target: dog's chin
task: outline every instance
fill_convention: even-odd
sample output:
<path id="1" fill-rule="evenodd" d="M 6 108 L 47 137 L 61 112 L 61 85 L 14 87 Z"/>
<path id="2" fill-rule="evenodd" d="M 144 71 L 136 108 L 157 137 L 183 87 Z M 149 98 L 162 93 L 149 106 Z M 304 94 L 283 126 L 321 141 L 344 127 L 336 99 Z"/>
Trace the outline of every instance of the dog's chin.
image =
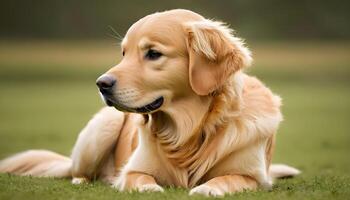
<path id="1" fill-rule="evenodd" d="M 130 112 L 135 113 L 146 114 L 155 112 L 160 109 L 164 102 L 164 97 L 161 96 L 159 97 L 155 100 L 143 106 L 139 107 L 131 107 L 124 105 L 116 100 L 105 96 L 103 96 L 104 101 L 105 101 L 108 106 L 114 107 L 118 110 L 124 112 Z"/>

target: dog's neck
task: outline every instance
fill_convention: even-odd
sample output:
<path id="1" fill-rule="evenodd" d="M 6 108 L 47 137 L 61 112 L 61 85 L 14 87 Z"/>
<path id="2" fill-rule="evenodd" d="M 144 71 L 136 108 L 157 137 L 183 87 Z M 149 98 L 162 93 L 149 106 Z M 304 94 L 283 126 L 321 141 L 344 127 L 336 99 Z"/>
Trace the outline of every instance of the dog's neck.
<path id="1" fill-rule="evenodd" d="M 230 118 L 238 115 L 240 111 L 241 101 L 240 97 L 242 92 L 242 77 L 241 73 L 236 73 L 226 84 L 212 94 L 207 96 L 201 96 L 195 95 L 175 101 L 169 109 L 151 114 L 148 119 L 147 126 L 154 136 L 169 160 L 174 165 L 178 167 L 187 169 L 190 173 L 195 170 L 201 159 L 200 156 L 207 155 L 203 152 L 208 151 L 208 145 L 214 141 L 212 135 L 224 133 Z"/>

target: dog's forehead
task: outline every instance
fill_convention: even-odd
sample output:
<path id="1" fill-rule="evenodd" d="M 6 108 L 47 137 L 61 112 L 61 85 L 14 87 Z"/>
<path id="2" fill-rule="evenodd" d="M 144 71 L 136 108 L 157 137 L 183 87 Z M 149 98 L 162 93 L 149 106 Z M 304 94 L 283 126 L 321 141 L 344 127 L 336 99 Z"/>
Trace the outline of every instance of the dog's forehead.
<path id="1" fill-rule="evenodd" d="M 130 41 L 139 41 L 143 37 L 147 37 L 151 40 L 156 40 L 164 44 L 170 43 L 171 44 L 175 44 L 179 42 L 175 39 L 185 38 L 185 34 L 183 28 L 183 24 L 189 21 L 195 21 L 203 19 L 203 17 L 191 11 L 179 9 L 175 10 L 167 11 L 164 12 L 151 14 L 142 18 L 132 25 L 127 32 L 125 37 L 122 42 L 122 45 L 126 45 Z"/>

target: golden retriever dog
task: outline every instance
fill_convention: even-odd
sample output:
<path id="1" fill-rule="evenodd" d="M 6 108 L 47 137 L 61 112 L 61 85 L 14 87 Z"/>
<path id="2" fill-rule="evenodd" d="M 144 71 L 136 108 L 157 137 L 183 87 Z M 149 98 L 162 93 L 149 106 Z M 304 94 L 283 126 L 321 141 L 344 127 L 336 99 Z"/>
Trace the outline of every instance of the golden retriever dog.
<path id="1" fill-rule="evenodd" d="M 299 171 L 286 165 L 271 165 L 276 133 L 282 118 L 280 110 L 281 100 L 256 78 L 247 75 L 242 71 L 252 63 L 251 53 L 239 37 L 233 36 L 233 31 L 221 22 L 206 19 L 200 15 L 188 10 L 178 9 L 151 14 L 141 19 L 131 26 L 122 41 L 121 46 L 123 57 L 120 63 L 98 78 L 97 82 L 101 95 L 108 106 L 99 111 L 80 133 L 70 158 L 45 150 L 32 150 L 17 154 L 0 162 L 0 172 L 45 177 L 72 177 L 72 183 L 78 184 L 98 179 L 108 183 L 121 191 L 147 191 L 162 192 L 164 186 L 189 188 L 189 195 L 198 194 L 209 196 L 221 196 L 245 190 L 253 190 L 259 187 L 270 189 L 274 178 L 298 175 Z"/>

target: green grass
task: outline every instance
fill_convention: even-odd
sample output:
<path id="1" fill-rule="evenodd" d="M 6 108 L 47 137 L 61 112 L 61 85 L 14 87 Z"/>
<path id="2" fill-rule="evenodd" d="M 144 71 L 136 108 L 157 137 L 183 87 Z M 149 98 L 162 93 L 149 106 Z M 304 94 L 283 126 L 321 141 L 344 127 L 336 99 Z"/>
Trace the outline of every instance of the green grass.
<path id="1" fill-rule="evenodd" d="M 245 192 L 225 197 L 239 199 L 348 199 L 350 195 L 350 122 L 350 45 L 346 43 L 322 43 L 305 45 L 301 43 L 276 43 L 272 45 L 264 44 L 253 46 L 257 63 L 248 72 L 259 77 L 275 92 L 283 97 L 283 111 L 285 120 L 281 125 L 278 135 L 274 163 L 285 163 L 299 168 L 304 172 L 296 178 L 277 181 L 272 191 Z M 115 47 L 105 41 L 84 43 L 40 42 L 23 43 L 0 42 L 0 158 L 23 150 L 36 148 L 49 149 L 69 156 L 79 131 L 97 110 L 103 106 L 94 83 L 95 79 L 113 64 L 119 55 Z M 188 190 L 169 188 L 162 194 L 120 193 L 100 182 L 78 186 L 71 185 L 69 180 L 23 177 L 1 174 L 0 179 L 0 199 L 155 199 L 203 199 L 199 196 L 188 197 Z M 26 55 L 29 50 L 30 56 Z"/>

